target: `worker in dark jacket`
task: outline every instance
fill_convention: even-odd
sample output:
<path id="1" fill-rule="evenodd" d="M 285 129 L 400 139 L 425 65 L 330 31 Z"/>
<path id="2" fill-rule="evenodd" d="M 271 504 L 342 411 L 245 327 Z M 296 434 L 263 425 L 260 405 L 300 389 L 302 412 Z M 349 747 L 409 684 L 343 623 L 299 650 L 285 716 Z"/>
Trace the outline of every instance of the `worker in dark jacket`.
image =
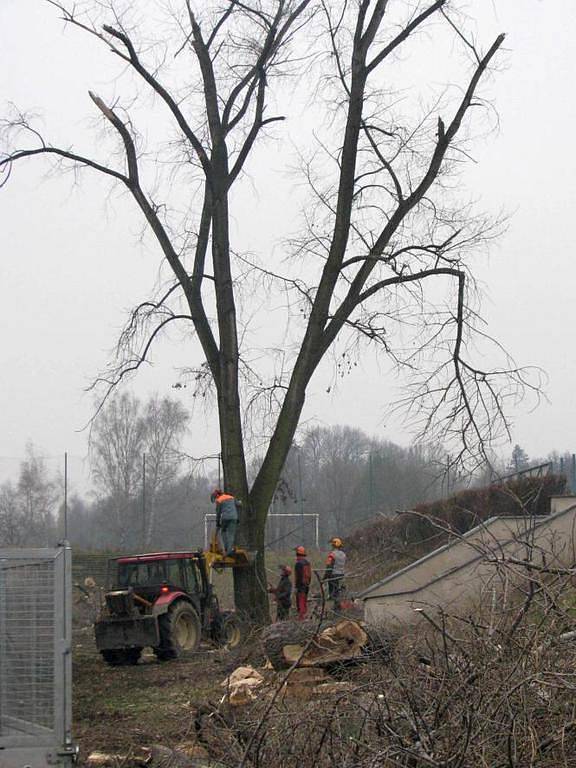
<path id="1" fill-rule="evenodd" d="M 306 550 L 302 545 L 295 548 L 296 556 L 296 560 L 294 572 L 295 576 L 296 605 L 298 613 L 298 618 L 302 621 L 306 619 L 307 611 L 307 601 L 312 575 L 312 571 L 311 566 L 306 556 Z"/>
<path id="2" fill-rule="evenodd" d="M 229 556 L 234 553 L 234 545 L 239 516 L 239 502 L 231 495 L 224 492 L 220 489 L 215 489 L 211 495 L 211 501 L 216 504 L 216 527 L 220 534 L 225 555 Z"/>
<path id="3" fill-rule="evenodd" d="M 284 565 L 279 566 L 280 572 L 280 579 L 276 587 L 270 586 L 268 591 L 274 595 L 277 605 L 277 622 L 286 620 L 288 618 L 291 606 L 292 589 L 292 585 L 290 577 L 292 573 L 291 567 Z"/>
<path id="4" fill-rule="evenodd" d="M 335 611 L 341 610 L 341 600 L 344 589 L 344 582 L 346 559 L 346 554 L 343 549 L 343 541 L 338 537 L 333 537 L 330 541 L 332 548 L 327 557 L 324 575 L 324 581 L 327 582 L 329 599 L 333 601 L 333 606 Z"/>

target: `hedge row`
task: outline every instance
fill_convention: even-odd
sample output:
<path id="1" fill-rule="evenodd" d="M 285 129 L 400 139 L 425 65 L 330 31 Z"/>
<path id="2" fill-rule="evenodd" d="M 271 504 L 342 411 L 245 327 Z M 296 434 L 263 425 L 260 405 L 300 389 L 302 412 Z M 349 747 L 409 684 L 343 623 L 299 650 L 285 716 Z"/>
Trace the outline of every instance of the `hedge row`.
<path id="1" fill-rule="evenodd" d="M 526 477 L 486 487 L 461 491 L 445 499 L 416 505 L 413 510 L 390 517 L 383 517 L 349 535 L 346 542 L 347 550 L 354 559 L 380 553 L 389 559 L 391 552 L 403 559 L 410 553 L 417 557 L 440 546 L 449 537 L 449 530 L 461 535 L 485 520 L 495 516 L 546 515 L 550 513 L 550 497 L 564 493 L 566 478 L 560 475 L 549 475 L 545 477 Z"/>

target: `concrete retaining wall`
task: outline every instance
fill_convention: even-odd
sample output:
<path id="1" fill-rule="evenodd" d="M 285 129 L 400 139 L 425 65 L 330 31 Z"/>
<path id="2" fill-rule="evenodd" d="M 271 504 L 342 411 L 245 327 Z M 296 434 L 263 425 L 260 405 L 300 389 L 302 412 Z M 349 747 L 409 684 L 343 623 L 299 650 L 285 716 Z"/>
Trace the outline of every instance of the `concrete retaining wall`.
<path id="1" fill-rule="evenodd" d="M 419 608 L 430 612 L 464 610 L 479 602 L 491 601 L 501 594 L 513 575 L 519 579 L 525 578 L 526 570 L 522 566 L 504 565 L 502 561 L 511 559 L 522 560 L 528 559 L 541 564 L 545 555 L 547 564 L 571 566 L 576 560 L 576 499 L 570 496 L 570 504 L 564 501 L 564 497 L 556 497 L 552 506 L 554 513 L 547 517 L 492 518 L 446 546 L 442 547 L 365 590 L 359 596 L 364 602 L 366 620 L 377 623 L 408 625 L 420 620 Z"/>

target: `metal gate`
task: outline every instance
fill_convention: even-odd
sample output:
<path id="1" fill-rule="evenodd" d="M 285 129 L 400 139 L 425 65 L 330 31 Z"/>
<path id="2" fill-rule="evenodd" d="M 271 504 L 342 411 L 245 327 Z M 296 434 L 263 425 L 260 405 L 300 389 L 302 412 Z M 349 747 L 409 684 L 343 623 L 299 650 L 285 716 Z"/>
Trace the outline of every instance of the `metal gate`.
<path id="1" fill-rule="evenodd" d="M 0 549 L 0 768 L 43 768 L 70 763 L 75 753 L 71 735 L 71 553 L 67 545 L 53 549 Z"/>

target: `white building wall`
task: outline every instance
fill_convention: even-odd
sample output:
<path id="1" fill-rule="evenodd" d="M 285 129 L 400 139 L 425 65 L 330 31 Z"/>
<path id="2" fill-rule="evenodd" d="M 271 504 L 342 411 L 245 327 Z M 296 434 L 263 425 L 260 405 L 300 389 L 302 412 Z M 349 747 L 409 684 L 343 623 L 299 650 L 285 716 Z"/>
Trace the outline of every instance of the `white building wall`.
<path id="1" fill-rule="evenodd" d="M 542 518 L 493 518 L 455 542 L 439 549 L 366 590 L 360 596 L 364 603 L 366 620 L 375 623 L 410 625 L 421 619 L 420 610 L 433 612 L 471 609 L 475 603 L 494 599 L 495 595 L 501 595 L 512 574 L 511 567 L 502 565 L 508 559 L 541 561 L 546 553 L 546 564 L 572 565 L 576 560 L 576 498 L 570 498 L 571 505 L 558 498 L 555 514 Z M 522 566 L 513 566 L 519 580 L 527 574 Z"/>

